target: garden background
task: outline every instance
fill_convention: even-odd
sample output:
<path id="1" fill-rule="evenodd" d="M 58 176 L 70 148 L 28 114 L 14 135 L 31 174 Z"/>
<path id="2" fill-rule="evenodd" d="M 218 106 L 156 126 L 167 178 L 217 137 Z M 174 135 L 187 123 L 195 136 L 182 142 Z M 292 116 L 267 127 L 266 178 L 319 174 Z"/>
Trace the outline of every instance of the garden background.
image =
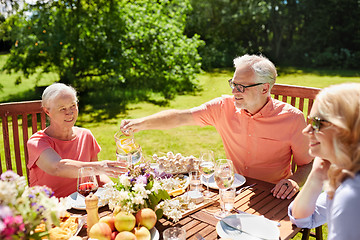
<path id="1" fill-rule="evenodd" d="M 0 29 L 0 68 L 0 102 L 21 101 L 41 98 L 41 93 L 46 86 L 57 81 L 72 85 L 78 90 L 80 113 L 77 125 L 91 130 L 101 146 L 100 159 L 115 159 L 115 144 L 113 136 L 119 129 L 120 121 L 125 118 L 138 118 L 167 109 L 187 109 L 201 104 L 223 94 L 232 94 L 227 82 L 233 73 L 232 59 L 243 54 L 263 54 L 276 64 L 279 76 L 276 83 L 317 87 L 321 88 L 343 82 L 360 82 L 360 0 L 273 0 L 269 1 L 251 0 L 160 0 L 156 1 L 88 0 L 33 1 L 29 4 L 11 0 L 0 0 L 3 7 Z M 165 154 L 169 151 L 197 156 L 205 149 L 213 149 L 218 157 L 224 156 L 223 146 L 219 136 L 214 128 L 191 126 L 162 131 L 150 130 L 136 133 L 135 138 L 142 147 L 145 158 L 150 160 L 152 154 Z"/>

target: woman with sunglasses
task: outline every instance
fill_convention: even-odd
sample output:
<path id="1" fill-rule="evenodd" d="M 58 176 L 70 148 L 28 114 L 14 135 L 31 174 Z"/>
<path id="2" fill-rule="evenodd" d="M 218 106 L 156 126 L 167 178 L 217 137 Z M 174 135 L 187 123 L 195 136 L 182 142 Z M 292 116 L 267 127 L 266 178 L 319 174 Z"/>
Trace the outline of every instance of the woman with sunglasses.
<path id="1" fill-rule="evenodd" d="M 324 89 L 319 93 L 310 114 L 310 123 L 302 132 L 309 137 L 309 153 L 315 158 L 312 169 L 304 186 L 295 199 L 289 206 L 289 215 L 292 222 L 299 227 L 304 228 L 313 228 L 328 222 L 328 239 L 344 240 L 359 239 L 360 235 L 359 219 L 360 215 L 360 106 L 360 84 L 356 83 L 335 85 Z"/>

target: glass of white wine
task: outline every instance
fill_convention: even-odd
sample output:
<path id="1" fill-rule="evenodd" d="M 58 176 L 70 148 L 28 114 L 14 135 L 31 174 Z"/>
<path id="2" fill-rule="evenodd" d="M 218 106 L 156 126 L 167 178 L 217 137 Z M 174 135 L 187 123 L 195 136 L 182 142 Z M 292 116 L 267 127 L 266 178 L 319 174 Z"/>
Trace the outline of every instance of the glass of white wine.
<path id="1" fill-rule="evenodd" d="M 234 181 L 234 168 L 233 163 L 231 160 L 227 159 L 219 159 L 215 161 L 215 167 L 214 178 L 216 183 L 219 188 L 219 192 L 221 201 L 221 203 L 224 203 L 222 194 L 226 192 L 227 191 L 222 191 L 229 189 L 232 185 Z M 221 204 L 221 210 L 215 213 L 214 215 L 217 219 L 221 219 L 226 216 L 230 213 L 228 209 L 225 208 L 225 204 Z"/>
<path id="2" fill-rule="evenodd" d="M 210 150 L 202 153 L 201 152 L 199 169 L 202 176 L 206 179 L 206 183 L 207 189 L 204 193 L 204 197 L 209 198 L 210 198 L 211 194 L 211 193 L 209 190 L 209 181 L 210 177 L 214 174 L 215 169 L 215 165 L 214 152 Z"/>

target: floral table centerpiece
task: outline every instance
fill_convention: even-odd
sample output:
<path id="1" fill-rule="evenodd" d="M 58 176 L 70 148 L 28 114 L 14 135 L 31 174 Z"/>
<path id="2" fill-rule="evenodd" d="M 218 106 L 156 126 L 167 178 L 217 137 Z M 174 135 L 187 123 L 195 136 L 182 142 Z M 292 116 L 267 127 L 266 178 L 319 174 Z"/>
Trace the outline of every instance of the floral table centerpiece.
<path id="1" fill-rule="evenodd" d="M 131 213 L 135 213 L 142 208 L 150 208 L 156 211 L 158 219 L 162 217 L 163 214 L 175 222 L 181 218 L 185 208 L 184 205 L 186 205 L 186 208 L 191 208 L 190 200 L 183 197 L 178 197 L 175 199 L 171 199 L 165 188 L 165 179 L 167 185 L 172 176 L 173 175 L 163 173 L 159 174 L 156 170 L 151 168 L 149 162 L 145 162 L 138 165 L 129 167 L 129 171 L 127 173 L 120 176 L 117 183 L 109 183 L 104 186 L 105 190 L 102 195 L 101 201 L 108 202 L 110 210 L 114 210 L 118 207 L 118 211 L 126 211 Z"/>
<path id="2" fill-rule="evenodd" d="M 49 234 L 46 232 L 36 233 L 35 229 L 40 223 L 44 222 L 49 230 L 51 228 L 52 224 L 59 225 L 59 218 L 66 210 L 66 204 L 64 199 L 60 200 L 54 196 L 52 190 L 47 187 L 43 186 L 28 187 L 25 177 L 21 177 L 10 170 L 0 175 L 0 239 L 39 239 Z"/>

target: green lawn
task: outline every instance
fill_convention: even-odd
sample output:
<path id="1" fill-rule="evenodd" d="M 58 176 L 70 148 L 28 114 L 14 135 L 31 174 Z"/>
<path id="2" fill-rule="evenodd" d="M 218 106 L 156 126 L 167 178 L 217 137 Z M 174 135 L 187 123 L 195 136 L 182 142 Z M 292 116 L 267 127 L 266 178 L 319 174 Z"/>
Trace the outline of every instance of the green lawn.
<path id="1" fill-rule="evenodd" d="M 187 109 L 201 104 L 223 94 L 231 94 L 231 90 L 228 85 L 227 80 L 232 77 L 233 70 L 213 70 L 215 71 L 199 74 L 198 79 L 203 91 L 194 95 L 186 95 L 178 96 L 170 102 L 168 106 L 162 107 L 143 102 L 128 105 L 126 112 L 122 114 L 118 114 L 115 119 L 107 119 L 100 122 L 94 121 L 91 114 L 79 114 L 78 125 L 89 129 L 92 131 L 102 148 L 99 157 L 101 159 L 115 159 L 115 150 L 116 148 L 113 136 L 118 129 L 122 119 L 143 117 L 166 109 Z M 206 127 L 202 128 L 195 126 L 189 126 L 164 131 L 154 130 L 143 131 L 135 134 L 136 141 L 142 146 L 144 155 L 147 159 L 151 159 L 151 155 L 155 153 L 159 155 L 164 154 L 169 151 L 176 153 L 180 152 L 184 155 L 191 155 L 198 156 L 201 151 L 205 149 L 210 149 L 214 151 L 217 157 L 225 156 L 221 139 L 213 127 Z M 333 71 L 305 69 L 284 68 L 280 68 L 277 83 L 318 87 L 322 88 L 334 84 L 346 82 L 360 82 L 360 73 L 353 71 Z M 7 75 L 0 72 L 0 82 L 4 87 L 0 94 L 0 102 L 10 95 L 19 97 L 36 83 L 38 86 L 49 84 L 57 79 L 57 74 L 48 74 L 38 79 L 33 77 L 24 81 L 19 85 L 14 85 L 16 78 L 21 74 Z M 0 66 L 4 65 L 6 55 L 0 55 Z M 34 92 L 38 98 L 41 99 L 41 93 Z M 28 95 L 24 94 L 23 100 L 27 99 Z M 301 239 L 297 235 L 295 239 Z M 2 155 L 0 159 L 4 159 Z"/>

